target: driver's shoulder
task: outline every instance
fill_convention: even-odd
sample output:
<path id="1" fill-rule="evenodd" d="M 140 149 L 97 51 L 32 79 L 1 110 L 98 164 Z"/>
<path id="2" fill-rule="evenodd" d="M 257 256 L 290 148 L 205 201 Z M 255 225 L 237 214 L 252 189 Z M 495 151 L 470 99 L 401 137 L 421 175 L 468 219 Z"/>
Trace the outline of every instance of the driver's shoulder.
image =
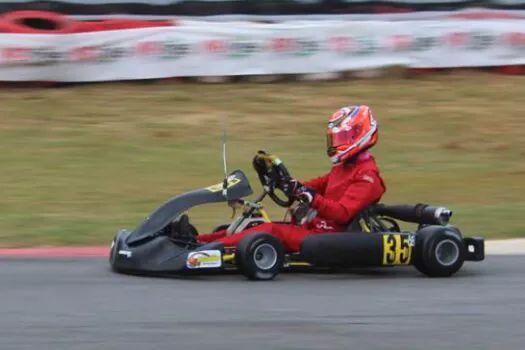
<path id="1" fill-rule="evenodd" d="M 380 172 L 378 167 L 374 159 L 371 157 L 365 160 L 361 160 L 355 163 L 351 164 L 346 164 L 338 169 L 333 169 L 334 172 L 338 173 L 339 177 L 357 178 L 367 174 L 380 176 Z"/>

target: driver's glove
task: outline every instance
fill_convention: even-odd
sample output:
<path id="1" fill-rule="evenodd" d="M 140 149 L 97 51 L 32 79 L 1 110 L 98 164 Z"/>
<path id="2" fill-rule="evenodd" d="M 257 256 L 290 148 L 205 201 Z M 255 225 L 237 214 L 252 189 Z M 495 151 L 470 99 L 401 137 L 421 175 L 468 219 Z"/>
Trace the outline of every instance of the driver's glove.
<path id="1" fill-rule="evenodd" d="M 264 161 L 265 161 L 268 168 L 272 167 L 273 166 L 277 166 L 282 163 L 280 159 L 276 156 L 269 153 L 263 150 L 258 150 L 255 156 L 254 157 L 253 162 Z"/>
<path id="2" fill-rule="evenodd" d="M 313 202 L 315 195 L 315 190 L 309 188 L 305 186 L 301 183 L 295 179 L 290 177 L 283 180 L 281 184 L 282 189 L 284 193 L 290 197 L 294 198 L 304 203 L 310 204 Z"/>
<path id="3" fill-rule="evenodd" d="M 281 181 L 280 186 L 283 192 L 289 197 L 294 197 L 295 195 L 298 191 L 300 187 L 304 187 L 301 183 L 294 179 L 295 178 L 287 177 L 289 178 L 285 178 L 281 179 Z"/>
<path id="4" fill-rule="evenodd" d="M 303 186 L 296 192 L 295 196 L 298 200 L 304 203 L 310 204 L 313 202 L 315 195 L 315 190 Z"/>

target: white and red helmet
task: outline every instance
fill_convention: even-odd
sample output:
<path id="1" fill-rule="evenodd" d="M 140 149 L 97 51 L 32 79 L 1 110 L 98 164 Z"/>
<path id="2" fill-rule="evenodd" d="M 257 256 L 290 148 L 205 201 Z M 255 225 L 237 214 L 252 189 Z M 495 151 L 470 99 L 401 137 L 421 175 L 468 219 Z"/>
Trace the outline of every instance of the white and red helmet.
<path id="1" fill-rule="evenodd" d="M 327 153 L 333 164 L 338 164 L 354 157 L 373 146 L 377 142 L 378 136 L 378 125 L 372 114 L 371 109 L 364 104 L 359 106 L 350 106 L 341 108 L 330 117 L 327 128 Z"/>

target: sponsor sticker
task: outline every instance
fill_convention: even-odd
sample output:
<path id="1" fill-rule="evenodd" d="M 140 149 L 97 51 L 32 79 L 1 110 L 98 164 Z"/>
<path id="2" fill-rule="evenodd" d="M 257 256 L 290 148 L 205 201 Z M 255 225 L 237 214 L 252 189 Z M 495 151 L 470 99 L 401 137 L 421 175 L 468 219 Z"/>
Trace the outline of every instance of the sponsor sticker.
<path id="1" fill-rule="evenodd" d="M 127 258 L 131 258 L 132 255 L 131 251 L 123 250 L 119 250 L 118 253 L 119 255 L 123 255 L 127 257 Z"/>
<path id="2" fill-rule="evenodd" d="M 217 268 L 222 265 L 222 261 L 221 254 L 220 250 L 203 250 L 205 251 L 192 252 L 188 255 L 186 264 L 189 269 L 212 268 Z"/>
<path id="3" fill-rule="evenodd" d="M 408 236 L 408 245 L 411 247 L 415 247 L 415 234 L 410 233 Z"/>
<path id="4" fill-rule="evenodd" d="M 232 175 L 228 177 L 227 182 L 227 188 L 229 188 L 234 186 L 241 182 L 241 179 L 237 178 L 233 175 Z M 220 183 L 215 185 L 207 187 L 206 189 L 212 192 L 218 192 L 222 190 L 223 188 L 223 183 Z"/>

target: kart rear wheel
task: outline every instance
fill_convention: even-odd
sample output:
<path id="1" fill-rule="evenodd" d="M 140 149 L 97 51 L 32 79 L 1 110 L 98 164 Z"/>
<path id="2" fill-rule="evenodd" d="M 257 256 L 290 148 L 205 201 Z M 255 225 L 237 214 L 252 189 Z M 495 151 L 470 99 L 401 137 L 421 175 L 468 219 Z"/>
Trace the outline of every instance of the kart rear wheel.
<path id="1" fill-rule="evenodd" d="M 450 230 L 446 228 L 440 228 L 418 233 L 418 238 L 422 240 L 418 245 L 422 246 L 418 258 L 414 264 L 417 270 L 429 277 L 449 277 L 457 272 L 463 266 L 466 255 L 465 248 L 461 236 L 455 231 Z"/>
<path id="2" fill-rule="evenodd" d="M 240 241 L 235 254 L 236 264 L 246 278 L 252 280 L 272 280 L 277 276 L 284 262 L 284 249 L 280 241 L 275 237 L 267 233 L 261 232 L 249 235 Z"/>

